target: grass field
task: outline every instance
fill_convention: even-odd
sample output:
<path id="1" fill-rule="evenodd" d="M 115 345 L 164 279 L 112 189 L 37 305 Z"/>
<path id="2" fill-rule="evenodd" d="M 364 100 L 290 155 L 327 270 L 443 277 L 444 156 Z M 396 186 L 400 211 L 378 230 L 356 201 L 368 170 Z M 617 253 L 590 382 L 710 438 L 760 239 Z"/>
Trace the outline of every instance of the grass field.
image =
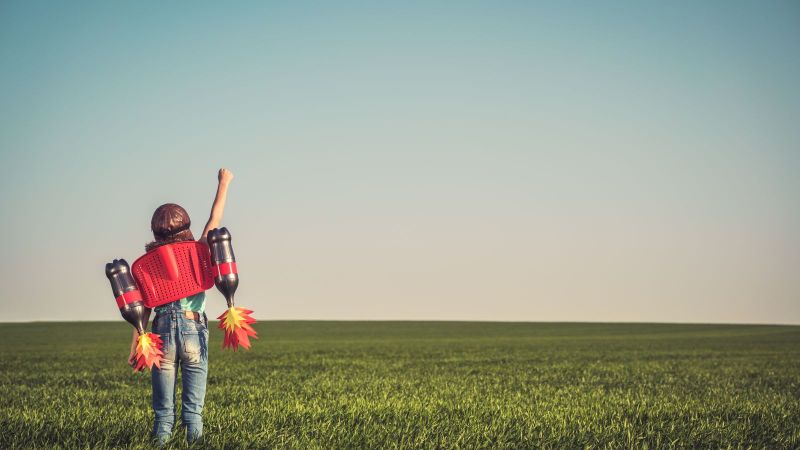
<path id="1" fill-rule="evenodd" d="M 220 334 L 212 330 L 204 447 L 348 448 L 463 447 L 467 448 L 602 447 L 617 448 L 718 447 L 800 448 L 800 327 L 697 325 L 416 322 L 262 322 L 257 328 L 261 337 L 249 352 L 222 352 Z M 121 321 L 112 323 L 60 323 L 0 324 L 0 448 L 27 447 L 97 448 L 106 447 L 145 447 L 152 420 L 149 374 L 132 374 L 125 362 L 131 327 Z M 173 445 L 184 446 L 182 437 L 176 432 Z"/>

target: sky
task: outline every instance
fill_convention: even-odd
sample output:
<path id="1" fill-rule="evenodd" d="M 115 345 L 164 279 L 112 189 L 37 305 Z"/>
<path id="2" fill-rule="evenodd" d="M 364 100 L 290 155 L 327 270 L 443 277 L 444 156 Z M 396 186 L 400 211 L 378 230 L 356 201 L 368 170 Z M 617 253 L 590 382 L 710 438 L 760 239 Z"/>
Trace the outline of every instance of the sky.
<path id="1" fill-rule="evenodd" d="M 210 210 L 219 166 L 235 172 L 223 223 L 232 232 L 241 278 L 236 303 L 254 309 L 256 319 L 800 323 L 800 4 L 791 1 L 623 2 L 69 2 L 3 1 L 0 7 L 0 200 L 5 239 L 0 267 L 0 321 L 65 320 L 121 320 L 103 270 L 105 262 L 124 256 L 130 263 L 144 252 L 152 212 L 160 203 L 178 202 L 191 213 L 194 233 L 200 233 Z M 225 310 L 224 298 L 213 289 L 206 304 L 210 317 Z"/>

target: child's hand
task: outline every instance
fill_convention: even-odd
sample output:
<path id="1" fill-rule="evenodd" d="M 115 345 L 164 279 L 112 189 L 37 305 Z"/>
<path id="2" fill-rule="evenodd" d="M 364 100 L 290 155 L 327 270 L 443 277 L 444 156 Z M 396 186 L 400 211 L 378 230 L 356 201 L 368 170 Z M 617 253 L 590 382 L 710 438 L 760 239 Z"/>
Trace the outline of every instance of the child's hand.
<path id="1" fill-rule="evenodd" d="M 135 349 L 130 354 L 128 358 L 127 362 L 131 367 L 135 367 L 137 361 Z"/>
<path id="2" fill-rule="evenodd" d="M 218 180 L 220 184 L 228 184 L 234 177 L 233 173 L 229 170 L 224 168 L 220 168 L 218 174 Z"/>

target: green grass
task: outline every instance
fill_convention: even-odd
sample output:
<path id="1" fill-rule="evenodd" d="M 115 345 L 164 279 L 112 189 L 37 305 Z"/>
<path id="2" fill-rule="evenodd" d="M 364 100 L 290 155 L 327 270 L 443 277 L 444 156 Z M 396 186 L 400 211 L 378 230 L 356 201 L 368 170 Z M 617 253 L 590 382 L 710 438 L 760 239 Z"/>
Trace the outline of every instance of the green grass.
<path id="1" fill-rule="evenodd" d="M 800 448 L 800 327 L 698 325 L 412 322 L 264 322 L 257 325 L 260 338 L 249 352 L 222 352 L 220 334 L 213 329 L 205 415 L 205 447 L 344 448 L 531 448 L 536 447 L 583 448 L 745 447 Z M 145 446 L 152 421 L 149 374 L 133 374 L 125 364 L 131 328 L 122 321 L 115 323 L 50 323 L 0 324 L 0 448 L 25 447 L 87 448 Z M 184 446 L 178 432 L 171 444 Z"/>

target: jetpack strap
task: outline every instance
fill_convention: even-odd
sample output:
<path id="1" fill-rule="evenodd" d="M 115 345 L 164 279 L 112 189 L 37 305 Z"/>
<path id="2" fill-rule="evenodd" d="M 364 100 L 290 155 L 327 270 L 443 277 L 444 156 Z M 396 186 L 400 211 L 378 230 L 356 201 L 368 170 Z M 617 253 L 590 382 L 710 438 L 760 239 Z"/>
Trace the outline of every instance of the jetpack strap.
<path id="1" fill-rule="evenodd" d="M 206 244 L 194 241 L 187 241 L 160 246 L 150 251 L 136 260 L 132 266 L 132 273 L 144 299 L 145 306 L 152 308 L 205 291 L 214 285 L 212 267 L 209 248 Z"/>

